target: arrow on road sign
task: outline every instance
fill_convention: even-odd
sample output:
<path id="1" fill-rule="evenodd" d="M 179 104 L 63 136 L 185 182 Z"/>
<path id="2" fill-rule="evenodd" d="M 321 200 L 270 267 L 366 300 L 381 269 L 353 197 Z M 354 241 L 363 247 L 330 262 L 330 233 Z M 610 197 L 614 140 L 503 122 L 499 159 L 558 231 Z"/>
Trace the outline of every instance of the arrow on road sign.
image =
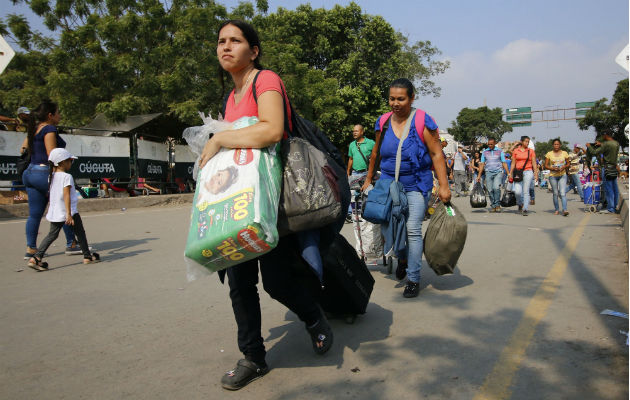
<path id="1" fill-rule="evenodd" d="M 0 74 L 2 73 L 9 63 L 14 56 L 15 52 L 11 47 L 4 39 L 0 34 Z"/>
<path id="2" fill-rule="evenodd" d="M 618 64 L 628 71 L 629 69 L 629 45 L 628 45 L 616 56 L 615 60 Z"/>

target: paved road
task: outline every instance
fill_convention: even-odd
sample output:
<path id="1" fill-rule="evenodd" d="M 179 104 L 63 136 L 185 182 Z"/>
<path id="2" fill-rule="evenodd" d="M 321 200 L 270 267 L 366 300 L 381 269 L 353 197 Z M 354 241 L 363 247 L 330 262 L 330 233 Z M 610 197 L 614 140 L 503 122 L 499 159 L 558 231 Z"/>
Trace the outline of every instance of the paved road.
<path id="1" fill-rule="evenodd" d="M 103 263 L 83 267 L 80 256 L 64 256 L 61 239 L 50 250 L 51 272 L 37 273 L 23 266 L 24 220 L 0 220 L 0 305 L 0 397 L 4 399 L 347 399 L 479 399 L 483 398 L 542 399 L 628 399 L 628 348 L 619 330 L 628 330 L 628 320 L 599 314 L 604 308 L 628 312 L 628 252 L 617 215 L 584 214 L 579 202 L 570 202 L 570 217 L 552 216 L 551 195 L 539 189 L 533 214 L 525 218 L 510 210 L 499 215 L 470 209 L 467 198 L 454 199 L 469 222 L 468 239 L 456 275 L 437 277 L 426 266 L 419 298 L 403 299 L 400 284 L 379 265 L 370 266 L 377 283 L 367 313 L 351 325 L 339 320 L 332 321 L 336 341 L 331 351 L 321 358 L 312 353 L 306 333 L 296 317 L 263 293 L 262 297 L 263 329 L 271 372 L 265 377 L 235 394 L 221 390 L 218 379 L 240 356 L 235 342 L 235 326 L 226 288 L 213 276 L 188 283 L 182 256 L 189 217 L 188 205 L 83 214 L 89 240 L 101 251 Z M 350 224 L 343 231 L 351 238 Z M 48 228 L 43 224 L 40 239 Z"/>

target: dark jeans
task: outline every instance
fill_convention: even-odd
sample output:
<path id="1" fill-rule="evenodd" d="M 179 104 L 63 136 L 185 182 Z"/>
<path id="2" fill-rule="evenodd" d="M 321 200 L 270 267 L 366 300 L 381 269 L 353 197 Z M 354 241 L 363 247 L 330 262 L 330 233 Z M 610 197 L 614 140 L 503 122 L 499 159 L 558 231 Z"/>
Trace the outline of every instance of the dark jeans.
<path id="1" fill-rule="evenodd" d="M 291 243 L 285 239 L 280 241 L 277 247 L 268 253 L 256 259 L 228 268 L 227 273 L 233 309 L 238 329 L 238 344 L 240 351 L 244 354 L 246 359 L 259 363 L 264 363 L 266 353 L 261 332 L 261 312 L 258 292 L 257 288 L 259 265 L 264 289 L 271 297 L 284 305 L 297 315 L 308 326 L 315 324 L 321 316 L 318 305 L 307 291 L 292 278 L 292 272 L 289 263 L 290 257 L 286 256 L 287 252 L 293 251 L 287 243 Z"/>
<path id="2" fill-rule="evenodd" d="M 57 238 L 61 229 L 65 226 L 65 222 L 50 222 L 50 230 L 48 234 L 40 244 L 40 246 L 35 254 L 36 257 L 40 259 L 44 257 L 45 252 L 48 248 Z M 91 258 L 91 255 L 85 232 L 80 215 L 78 213 L 72 216 L 74 223 L 74 233 L 76 236 L 84 258 Z"/>
<path id="3" fill-rule="evenodd" d="M 48 202 L 48 185 L 49 170 L 48 166 L 43 166 L 32 164 L 23 172 L 22 179 L 25 186 L 28 198 L 29 215 L 26 224 L 26 243 L 29 248 L 38 248 L 36 244 L 40 223 Z M 66 247 L 70 247 L 74 238 L 74 234 L 71 226 L 67 225 L 63 227 L 66 238 Z"/>

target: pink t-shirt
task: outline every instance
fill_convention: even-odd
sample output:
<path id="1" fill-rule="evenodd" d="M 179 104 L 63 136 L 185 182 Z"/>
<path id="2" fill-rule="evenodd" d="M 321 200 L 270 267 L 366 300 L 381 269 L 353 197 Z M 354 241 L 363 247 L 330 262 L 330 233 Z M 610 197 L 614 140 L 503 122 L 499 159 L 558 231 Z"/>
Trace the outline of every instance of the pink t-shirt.
<path id="1" fill-rule="evenodd" d="M 234 90 L 231 92 L 226 105 L 225 116 L 225 120 L 232 122 L 244 116 L 258 116 L 258 106 L 254 98 L 251 84 L 239 103 L 235 105 L 234 96 Z M 256 91 L 258 99 L 265 91 L 273 90 L 281 94 L 285 92 L 283 83 L 280 77 L 272 71 L 268 70 L 263 70 L 259 72 L 258 78 L 256 81 Z M 287 108 L 286 113 L 289 117 L 289 126 L 292 130 L 291 119 L 291 112 L 288 99 L 286 99 Z"/>

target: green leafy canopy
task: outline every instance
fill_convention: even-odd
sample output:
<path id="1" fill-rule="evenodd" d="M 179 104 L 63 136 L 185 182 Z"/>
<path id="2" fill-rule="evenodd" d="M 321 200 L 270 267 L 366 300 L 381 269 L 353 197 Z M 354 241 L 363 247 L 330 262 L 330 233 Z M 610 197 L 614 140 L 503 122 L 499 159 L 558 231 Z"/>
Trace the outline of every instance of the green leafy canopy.
<path id="1" fill-rule="evenodd" d="M 624 130 L 629 121 L 629 91 L 628 87 L 629 83 L 629 79 L 625 79 L 618 82 L 610 104 L 606 98 L 599 99 L 595 104 L 578 123 L 580 130 L 586 130 L 593 126 L 598 135 L 607 134 L 611 135 L 622 147 L 628 147 L 628 139 L 625 134 Z"/>
<path id="2" fill-rule="evenodd" d="M 387 110 L 387 89 L 393 78 L 406 77 L 414 81 L 420 95 L 440 96 L 440 88 L 430 79 L 448 69 L 448 62 L 437 61 L 440 51 L 427 41 L 412 43 L 381 17 L 364 14 L 356 2 L 326 10 L 302 5 L 293 10 L 280 8 L 274 13 L 268 14 L 268 1 L 242 2 L 230 11 L 217 2 L 210 0 L 14 0 L 26 4 L 43 19 L 46 27 L 58 33 L 58 41 L 47 38 L 31 28 L 23 17 L 12 15 L 0 20 L 0 30 L 23 48 L 0 78 L 0 109 L 11 110 L 20 105 L 35 106 L 44 96 L 60 103 L 65 125 L 79 126 L 91 120 L 97 112 L 103 112 L 111 121 L 120 121 L 129 115 L 160 112 L 182 124 L 200 124 L 197 111 L 219 112 L 224 94 L 216 52 L 216 32 L 220 23 L 230 17 L 250 21 L 258 31 L 262 41 L 264 66 L 279 73 L 285 83 L 292 102 L 298 111 L 324 129 L 337 146 L 346 146 L 351 140 L 351 127 L 358 123 L 371 127 L 379 114 Z M 164 136 L 180 137 L 181 132 L 165 132 Z M 225 81 L 227 90 L 232 83 Z"/>
<path id="3" fill-rule="evenodd" d="M 477 143 L 483 138 L 488 139 L 493 138 L 500 141 L 504 133 L 513 131 L 510 124 L 502 120 L 502 109 L 498 107 L 491 109 L 485 106 L 474 109 L 464 108 L 459 112 L 456 121 L 452 121 L 449 133 L 453 135 L 456 140 L 467 145 Z"/>

